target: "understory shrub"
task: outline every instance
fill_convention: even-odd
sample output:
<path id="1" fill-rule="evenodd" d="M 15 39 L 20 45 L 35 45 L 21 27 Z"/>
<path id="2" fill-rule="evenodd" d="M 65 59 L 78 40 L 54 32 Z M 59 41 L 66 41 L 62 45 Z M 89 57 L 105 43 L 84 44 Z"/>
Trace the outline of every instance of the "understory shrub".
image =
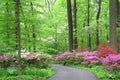
<path id="1" fill-rule="evenodd" d="M 85 51 L 87 52 L 83 52 L 84 59 L 82 63 L 81 64 L 85 66 L 89 65 L 90 66 L 92 64 L 96 65 L 101 64 L 100 60 L 99 59 L 96 55 L 96 54 L 98 51 L 89 52 Z"/>
<path id="2" fill-rule="evenodd" d="M 55 56 L 54 60 L 58 63 L 60 63 L 65 65 L 72 64 L 79 64 L 83 61 L 83 57 L 82 57 L 81 53 L 74 51 L 72 52 L 65 52 L 60 54 L 56 56 Z"/>
<path id="3" fill-rule="evenodd" d="M 24 68 L 29 66 L 30 67 L 46 68 L 49 67 L 49 66 L 52 62 L 52 57 L 48 55 L 44 54 L 35 54 L 28 52 L 30 53 L 27 53 L 23 55 L 22 54 L 21 61 L 21 66 L 24 70 Z M 17 58 L 17 56 L 13 55 L 15 56 L 4 55 L 0 55 L 0 68 L 4 68 L 15 67 L 18 65 Z"/>
<path id="4" fill-rule="evenodd" d="M 22 64 L 23 68 L 28 66 L 31 67 L 45 68 L 49 67 L 49 66 L 52 62 L 52 57 L 48 55 L 44 54 L 37 54 L 29 53 L 24 57 L 23 57 L 21 61 L 23 62 L 23 66 Z"/>
<path id="5" fill-rule="evenodd" d="M 45 52 L 49 54 L 54 54 L 54 55 L 58 53 L 58 50 L 57 50 L 53 48 L 47 48 L 47 50 Z"/>
<path id="6" fill-rule="evenodd" d="M 0 67 L 3 68 L 7 68 L 9 65 L 10 67 L 11 61 L 10 55 L 0 54 Z"/>
<path id="7" fill-rule="evenodd" d="M 112 55 L 109 55 L 105 57 L 102 58 L 103 67 L 108 70 L 112 72 L 117 72 L 115 71 L 120 72 L 120 54 L 116 55 L 114 54 L 110 54 Z"/>
<path id="8" fill-rule="evenodd" d="M 110 54 L 117 54 L 117 51 L 113 50 L 108 42 L 104 42 L 100 44 L 99 45 L 97 51 L 98 51 L 96 55 L 99 57 L 104 57 L 109 55 Z"/>

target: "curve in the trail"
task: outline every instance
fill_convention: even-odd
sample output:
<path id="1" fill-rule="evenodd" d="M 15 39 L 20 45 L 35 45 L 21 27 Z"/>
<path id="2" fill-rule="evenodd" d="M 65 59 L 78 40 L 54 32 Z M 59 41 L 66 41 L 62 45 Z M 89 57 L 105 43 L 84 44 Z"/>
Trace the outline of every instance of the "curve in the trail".
<path id="1" fill-rule="evenodd" d="M 56 74 L 49 78 L 48 80 L 98 80 L 96 76 L 92 73 L 88 71 L 82 69 L 78 69 L 64 66 L 59 64 L 55 64 L 57 65 L 52 65 L 52 67 L 56 70 Z"/>

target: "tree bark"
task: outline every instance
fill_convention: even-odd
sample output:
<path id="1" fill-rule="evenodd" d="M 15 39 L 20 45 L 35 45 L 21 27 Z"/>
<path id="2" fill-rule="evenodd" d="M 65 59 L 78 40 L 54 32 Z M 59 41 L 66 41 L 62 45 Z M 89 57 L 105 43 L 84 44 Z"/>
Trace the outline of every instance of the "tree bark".
<path id="1" fill-rule="evenodd" d="M 109 11 L 110 19 L 109 17 L 110 21 L 109 19 L 110 29 L 110 44 L 113 50 L 114 50 L 118 51 L 117 40 L 117 35 L 116 31 L 117 23 L 117 5 L 116 7 L 117 3 L 116 0 L 109 0 L 110 4 L 109 5 Z"/>
<path id="2" fill-rule="evenodd" d="M 72 17 L 72 13 L 71 4 L 71 0 L 67 0 L 67 8 L 68 20 L 69 33 L 69 50 L 70 52 L 73 48 L 73 30 Z"/>
<path id="3" fill-rule="evenodd" d="M 87 25 L 89 28 L 90 24 L 90 0 L 88 0 L 87 13 L 88 13 L 87 16 Z M 88 38 L 87 43 L 88 41 L 88 46 L 91 50 L 91 35 L 89 30 L 88 32 Z"/>
<path id="4" fill-rule="evenodd" d="M 16 4 L 15 5 L 15 10 L 16 24 L 17 32 L 17 36 L 18 50 L 18 75 L 21 75 L 22 73 L 21 69 L 22 71 L 21 66 L 21 42 L 20 29 L 20 14 L 19 10 L 20 4 L 20 0 L 15 0 Z"/>
<path id="5" fill-rule="evenodd" d="M 98 11 L 96 17 L 96 24 L 97 22 L 96 31 L 96 46 L 98 46 L 100 41 L 99 40 L 99 19 L 101 11 L 101 0 L 99 0 L 98 3 Z"/>
<path id="6" fill-rule="evenodd" d="M 77 9 L 76 0 L 74 0 L 74 23 L 73 21 L 74 25 L 74 31 L 75 29 L 74 36 L 74 45 L 73 45 L 75 50 L 77 47 L 78 49 L 78 45 L 77 34 Z"/>
<path id="7" fill-rule="evenodd" d="M 36 38 L 35 29 L 35 25 L 32 25 L 32 32 L 33 44 L 33 52 L 36 52 Z M 32 12 L 34 10 L 33 7 L 33 3 L 32 2 L 30 3 L 31 7 Z M 34 16 L 33 13 L 32 16 Z"/>
<path id="8" fill-rule="evenodd" d="M 117 23 L 120 23 L 120 2 L 117 0 Z"/>
<path id="9" fill-rule="evenodd" d="M 6 29 L 7 29 L 6 33 L 7 41 L 7 45 L 9 45 L 9 40 L 10 36 L 9 31 L 9 22 L 10 21 L 7 21 L 6 22 Z M 9 15 L 9 7 L 8 2 L 6 2 L 6 9 L 7 15 L 8 15 Z M 9 18 L 9 16 L 6 17 L 8 18 L 8 20 L 10 19 Z"/>

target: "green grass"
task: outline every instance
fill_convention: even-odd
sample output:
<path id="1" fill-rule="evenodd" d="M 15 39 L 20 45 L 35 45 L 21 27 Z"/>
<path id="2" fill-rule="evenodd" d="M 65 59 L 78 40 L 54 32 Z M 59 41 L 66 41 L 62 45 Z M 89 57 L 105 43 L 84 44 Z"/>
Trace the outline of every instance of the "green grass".
<path id="1" fill-rule="evenodd" d="M 23 69 L 22 74 L 21 76 L 17 76 L 17 72 L 18 72 L 16 68 L 9 68 L 7 69 L 1 69 L 0 72 L 0 80 L 44 80 L 49 77 L 53 75 L 55 72 L 52 68 L 41 69 L 37 68 L 27 68 Z"/>
<path id="2" fill-rule="evenodd" d="M 119 78 L 120 80 L 120 72 L 116 73 L 118 74 L 110 72 L 102 68 L 104 67 L 100 66 L 92 66 L 94 65 L 87 67 L 85 67 L 81 65 L 67 65 L 73 67 L 87 70 L 93 73 L 100 79 L 109 78 L 114 78 L 112 79 Z"/>

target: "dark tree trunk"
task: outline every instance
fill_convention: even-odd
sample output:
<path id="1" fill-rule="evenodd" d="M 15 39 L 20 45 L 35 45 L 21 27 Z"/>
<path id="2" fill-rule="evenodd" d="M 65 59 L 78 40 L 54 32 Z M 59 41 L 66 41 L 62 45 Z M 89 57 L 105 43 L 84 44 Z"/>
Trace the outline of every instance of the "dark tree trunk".
<path id="1" fill-rule="evenodd" d="M 20 30 L 20 13 L 19 15 L 20 11 L 19 13 L 20 0 L 16 0 L 16 16 L 15 14 L 16 18 L 16 22 L 17 32 L 17 39 L 18 43 L 17 41 L 18 45 L 18 75 L 21 75 L 22 73 L 21 69 L 22 71 L 21 66 L 21 43 Z"/>
<path id="2" fill-rule="evenodd" d="M 74 48 L 74 49 L 78 48 L 78 44 L 77 35 L 77 11 L 76 0 L 74 0 L 74 28 L 75 32 L 74 33 L 74 46 L 73 44 Z"/>
<path id="3" fill-rule="evenodd" d="M 8 17 L 9 13 L 9 6 L 7 1 L 6 4 L 6 8 L 7 16 L 8 20 L 7 18 L 8 21 L 6 21 L 6 25 L 7 23 L 6 27 L 7 31 L 6 30 L 7 41 L 7 45 L 9 45 L 9 37 L 10 39 L 9 30 L 9 15 Z"/>
<path id="4" fill-rule="evenodd" d="M 120 2 L 117 0 L 117 20 L 119 24 L 120 22 Z"/>
<path id="5" fill-rule="evenodd" d="M 98 3 L 98 11 L 96 17 L 96 24 L 97 22 L 96 31 L 96 46 L 98 46 L 100 41 L 99 40 L 99 19 L 101 11 L 101 0 L 99 0 Z"/>
<path id="6" fill-rule="evenodd" d="M 90 0 L 88 0 L 88 4 L 87 9 L 88 10 L 87 13 L 88 13 L 87 16 L 87 25 L 89 28 L 90 24 Z M 88 40 L 87 38 L 88 46 L 91 50 L 91 35 L 89 30 L 88 32 L 88 38 L 87 36 Z"/>
<path id="7" fill-rule="evenodd" d="M 71 0 L 67 0 L 67 8 L 68 20 L 69 32 L 69 50 L 71 51 L 73 48 L 73 30 L 72 17 L 72 13 L 71 4 Z"/>
<path id="8" fill-rule="evenodd" d="M 19 10 L 20 6 L 20 0 L 15 0 L 16 4 L 15 6 L 15 10 L 16 24 L 17 32 L 17 36 L 18 50 L 18 75 L 21 75 L 22 73 L 22 72 L 21 69 L 22 71 L 21 66 L 21 42 L 20 29 L 20 11 L 19 13 L 20 9 Z"/>
<path id="9" fill-rule="evenodd" d="M 32 32 L 33 44 L 33 52 L 36 52 L 36 44 L 35 41 L 36 43 L 36 38 L 35 29 L 35 25 L 32 25 Z M 34 10 L 33 7 L 33 3 L 32 2 L 30 3 L 31 7 L 32 12 Z M 32 16 L 34 16 L 33 13 Z"/>
<path id="10" fill-rule="evenodd" d="M 117 3 L 116 0 L 109 0 L 110 4 L 109 7 L 109 11 L 110 19 L 109 17 L 110 21 L 109 19 L 110 27 L 110 44 L 113 50 L 114 50 L 118 51 L 117 40 L 117 36 L 116 29 L 117 23 L 116 25 L 117 21 L 117 5 L 116 7 Z"/>

